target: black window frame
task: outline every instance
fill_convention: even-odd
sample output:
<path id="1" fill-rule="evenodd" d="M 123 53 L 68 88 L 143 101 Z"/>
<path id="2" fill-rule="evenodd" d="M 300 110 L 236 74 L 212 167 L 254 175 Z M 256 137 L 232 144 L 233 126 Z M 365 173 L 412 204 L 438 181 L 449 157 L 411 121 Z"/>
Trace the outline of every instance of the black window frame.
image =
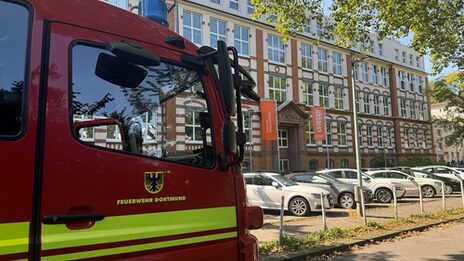
<path id="1" fill-rule="evenodd" d="M 209 116 L 209 120 L 212 124 L 210 129 L 211 133 L 212 164 L 209 166 L 196 165 L 178 161 L 169 160 L 141 154 L 132 153 L 128 151 L 112 149 L 88 143 L 81 140 L 76 134 L 73 129 L 74 124 L 73 121 L 73 107 L 72 103 L 73 99 L 72 95 L 73 85 L 72 87 L 73 79 L 73 57 L 72 52 L 74 47 L 81 45 L 82 46 L 92 47 L 98 49 L 105 50 L 105 43 L 97 42 L 84 39 L 74 39 L 68 47 L 68 87 L 68 117 L 71 136 L 78 142 L 89 147 L 97 149 L 121 154 L 126 155 L 135 156 L 152 160 L 157 160 L 172 164 L 178 164 L 203 169 L 207 169 L 211 170 L 217 167 L 217 161 L 214 124 L 213 117 L 213 110 L 208 110 L 212 107 L 207 85 L 205 81 L 205 77 L 208 74 L 203 73 L 201 69 L 189 64 L 184 64 L 180 62 L 160 56 L 160 61 L 196 71 L 200 77 L 204 92 L 205 92 L 205 100 Z M 110 33 L 104 33 L 118 38 L 122 38 L 120 36 L 116 36 Z M 163 47 L 155 46 L 158 48 L 167 49 Z"/>

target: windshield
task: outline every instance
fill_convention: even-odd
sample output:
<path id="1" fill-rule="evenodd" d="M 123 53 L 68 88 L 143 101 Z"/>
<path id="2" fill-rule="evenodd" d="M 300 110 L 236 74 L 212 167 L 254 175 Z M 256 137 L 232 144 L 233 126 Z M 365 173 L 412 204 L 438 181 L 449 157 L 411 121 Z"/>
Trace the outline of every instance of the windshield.
<path id="1" fill-rule="evenodd" d="M 286 177 L 279 175 L 272 175 L 271 177 L 276 180 L 284 186 L 291 186 L 298 185 L 297 183 L 291 180 Z"/>
<path id="2" fill-rule="evenodd" d="M 139 84 L 129 87 L 122 86 L 108 81 L 96 74 L 101 54 L 109 56 L 115 56 L 102 48 L 82 44 L 74 46 L 72 50 L 72 112 L 73 122 L 93 121 L 113 119 L 115 123 L 96 127 L 87 127 L 79 130 L 79 139 L 87 143 L 101 147 L 196 165 L 209 166 L 213 165 L 211 149 L 212 142 L 209 110 L 204 88 L 199 74 L 196 70 L 171 62 L 162 60 L 158 66 L 148 66 L 134 65 L 146 72 L 146 75 Z"/>

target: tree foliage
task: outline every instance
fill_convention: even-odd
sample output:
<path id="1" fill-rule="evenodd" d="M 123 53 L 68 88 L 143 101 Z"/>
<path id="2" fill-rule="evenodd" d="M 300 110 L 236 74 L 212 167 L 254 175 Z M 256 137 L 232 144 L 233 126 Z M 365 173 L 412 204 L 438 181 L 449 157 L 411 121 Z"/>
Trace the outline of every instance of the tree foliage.
<path id="1" fill-rule="evenodd" d="M 450 64 L 454 64 L 459 68 L 464 68 L 464 0 L 437 0 L 433 1 L 425 0 L 333 0 L 330 8 L 330 18 L 323 23 L 326 29 L 321 37 L 328 39 L 333 35 L 335 39 L 335 43 L 344 47 L 349 48 L 358 43 L 365 43 L 374 36 L 379 39 L 404 37 L 412 34 L 410 45 L 413 49 L 422 54 L 427 54 L 431 57 L 434 71 L 439 72 Z M 309 20 L 324 21 L 322 12 L 325 2 L 321 0 L 251 0 L 255 7 L 253 18 L 267 17 L 268 22 L 274 22 L 278 31 L 283 35 L 284 41 L 302 31 L 304 26 Z M 276 15 L 276 20 L 270 19 L 271 15 Z"/>

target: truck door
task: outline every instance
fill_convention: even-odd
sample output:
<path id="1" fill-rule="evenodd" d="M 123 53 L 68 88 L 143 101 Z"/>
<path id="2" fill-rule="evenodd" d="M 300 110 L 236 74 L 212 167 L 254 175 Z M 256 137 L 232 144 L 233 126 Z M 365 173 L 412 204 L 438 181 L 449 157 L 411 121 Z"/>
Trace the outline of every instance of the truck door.
<path id="1" fill-rule="evenodd" d="M 191 260 L 212 260 L 235 259 L 239 258 L 235 193 L 232 173 L 219 171 L 215 154 L 215 134 L 220 132 L 212 123 L 221 121 L 217 101 L 210 99 L 215 89 L 210 79 L 197 68 L 181 64 L 179 53 L 156 46 L 114 35 L 54 22 L 51 26 L 50 52 L 42 197 L 42 213 L 41 256 L 60 260 L 104 257 L 113 259 L 136 257 L 150 259 Z M 128 48 L 139 46 L 161 57 L 159 65 L 142 66 L 127 58 L 121 59 L 105 49 L 105 43 L 129 40 Z"/>
<path id="2" fill-rule="evenodd" d="M 32 212 L 32 202 L 34 186 L 34 166 L 36 151 L 36 118 L 38 79 L 37 75 L 39 64 L 37 59 L 30 59 L 30 52 L 41 52 L 30 45 L 31 17 L 28 7 L 21 4 L 0 0 L 0 169 L 0 260 L 28 259 L 29 230 Z"/>

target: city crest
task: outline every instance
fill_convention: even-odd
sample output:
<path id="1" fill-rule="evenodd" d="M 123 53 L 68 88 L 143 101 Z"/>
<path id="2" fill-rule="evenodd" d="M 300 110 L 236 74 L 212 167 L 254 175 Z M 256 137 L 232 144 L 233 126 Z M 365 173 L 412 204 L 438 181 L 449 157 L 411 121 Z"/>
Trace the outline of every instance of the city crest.
<path id="1" fill-rule="evenodd" d="M 163 172 L 145 172 L 144 175 L 144 185 L 148 193 L 155 194 L 161 191 L 164 185 L 164 176 Z"/>

